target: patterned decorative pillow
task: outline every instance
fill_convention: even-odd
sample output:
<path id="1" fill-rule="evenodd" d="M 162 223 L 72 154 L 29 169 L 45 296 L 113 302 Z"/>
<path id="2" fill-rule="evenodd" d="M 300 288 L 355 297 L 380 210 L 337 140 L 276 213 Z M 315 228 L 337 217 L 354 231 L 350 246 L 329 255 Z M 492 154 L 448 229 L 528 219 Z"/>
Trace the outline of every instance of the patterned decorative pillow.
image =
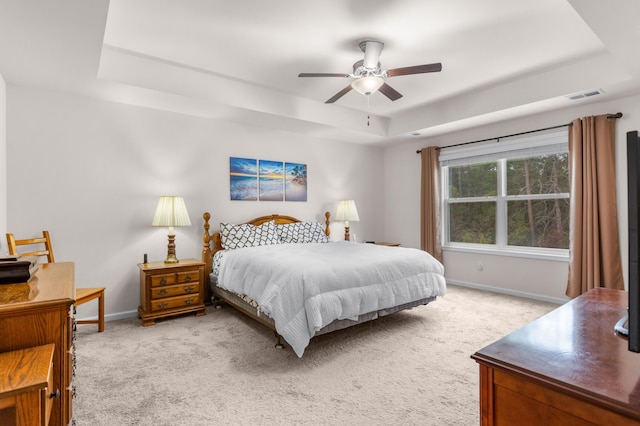
<path id="1" fill-rule="evenodd" d="M 304 242 L 313 243 L 326 243 L 330 242 L 330 238 L 325 234 L 325 226 L 321 223 L 314 222 L 314 223 L 305 222 L 304 231 Z"/>
<path id="2" fill-rule="evenodd" d="M 276 223 L 272 220 L 255 227 L 255 236 L 254 243 L 256 246 L 261 245 L 265 245 L 280 244 L 281 242 L 277 232 Z"/>
<path id="3" fill-rule="evenodd" d="M 278 235 L 280 236 L 280 240 L 284 243 L 326 243 L 330 241 L 328 236 L 324 232 L 324 227 L 321 223 L 309 222 L 298 222 L 290 224 L 277 225 Z"/>
<path id="4" fill-rule="evenodd" d="M 220 223 L 220 233 L 222 246 L 226 249 L 234 249 L 254 246 L 255 234 L 254 230 L 255 226 L 246 224 L 239 225 L 227 223 Z"/>
<path id="5" fill-rule="evenodd" d="M 297 243 L 302 242 L 302 238 L 299 236 L 299 232 L 300 228 L 299 223 L 294 223 L 290 224 L 277 225 L 277 231 L 280 239 L 282 243 Z"/>
<path id="6" fill-rule="evenodd" d="M 277 232 L 275 223 L 272 220 L 258 226 L 247 224 L 236 225 L 236 224 L 220 223 L 220 233 L 222 245 L 226 249 L 234 249 L 246 247 L 251 247 L 263 245 L 280 244 L 280 239 Z"/>

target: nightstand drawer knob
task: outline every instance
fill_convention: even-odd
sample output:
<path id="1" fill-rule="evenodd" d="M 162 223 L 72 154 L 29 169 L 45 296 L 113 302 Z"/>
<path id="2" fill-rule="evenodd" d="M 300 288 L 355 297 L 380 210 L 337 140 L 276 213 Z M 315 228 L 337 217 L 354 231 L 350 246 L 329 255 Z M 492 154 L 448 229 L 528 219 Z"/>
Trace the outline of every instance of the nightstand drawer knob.
<path id="1" fill-rule="evenodd" d="M 161 285 L 165 285 L 167 283 L 166 278 L 163 277 L 160 282 Z"/>
<path id="2" fill-rule="evenodd" d="M 184 289 L 185 292 L 190 293 L 194 291 L 195 287 L 196 286 L 185 286 Z"/>
<path id="3" fill-rule="evenodd" d="M 50 400 L 51 399 L 55 398 L 59 398 L 60 396 L 60 391 L 58 388 L 55 392 L 51 392 L 49 395 Z"/>
<path id="4" fill-rule="evenodd" d="M 192 276 L 188 275 L 185 277 L 185 281 L 187 282 L 191 281 L 191 277 Z"/>
<path id="5" fill-rule="evenodd" d="M 167 308 L 168 304 L 166 303 L 160 303 L 158 306 L 159 309 L 163 309 Z"/>
<path id="6" fill-rule="evenodd" d="M 166 295 L 168 292 L 168 290 L 166 289 L 162 289 L 158 291 L 158 295 Z"/>
<path id="7" fill-rule="evenodd" d="M 192 298 L 187 299 L 185 300 L 185 304 L 188 304 L 186 305 L 193 303 L 194 301 L 194 299 Z"/>

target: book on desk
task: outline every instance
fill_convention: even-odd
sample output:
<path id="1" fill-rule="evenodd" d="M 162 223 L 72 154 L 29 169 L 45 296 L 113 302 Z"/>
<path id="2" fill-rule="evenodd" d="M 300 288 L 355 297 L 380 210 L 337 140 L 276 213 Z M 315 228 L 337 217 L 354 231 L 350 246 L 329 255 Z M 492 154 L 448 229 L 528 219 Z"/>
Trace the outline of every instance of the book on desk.
<path id="1" fill-rule="evenodd" d="M 38 269 L 37 257 L 15 256 L 0 256 L 0 284 L 11 284 L 28 282 L 35 274 Z"/>

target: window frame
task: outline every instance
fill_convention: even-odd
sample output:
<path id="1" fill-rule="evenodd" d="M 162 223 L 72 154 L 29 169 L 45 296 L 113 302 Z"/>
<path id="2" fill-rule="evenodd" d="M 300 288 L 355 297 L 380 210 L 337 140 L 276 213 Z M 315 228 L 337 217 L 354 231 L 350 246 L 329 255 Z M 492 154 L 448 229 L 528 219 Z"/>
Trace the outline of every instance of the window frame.
<path id="1" fill-rule="evenodd" d="M 506 164 L 509 159 L 518 159 L 551 154 L 568 153 L 568 130 L 561 130 L 532 136 L 515 138 L 507 141 L 496 139 L 497 143 L 483 144 L 479 146 L 460 148 L 441 152 L 440 163 L 442 201 L 441 206 L 442 246 L 443 250 L 489 254 L 497 254 L 510 256 L 565 261 L 569 260 L 569 250 L 565 249 L 507 245 L 508 228 L 507 205 L 509 201 L 564 199 L 570 199 L 570 193 L 548 194 L 529 194 L 507 195 Z M 466 243 L 449 241 L 450 218 L 449 213 L 449 205 L 457 203 L 468 203 L 471 202 L 496 202 L 496 244 Z M 493 196 L 472 197 L 449 199 L 449 167 L 481 163 L 495 162 L 498 168 L 496 185 L 497 195 Z"/>

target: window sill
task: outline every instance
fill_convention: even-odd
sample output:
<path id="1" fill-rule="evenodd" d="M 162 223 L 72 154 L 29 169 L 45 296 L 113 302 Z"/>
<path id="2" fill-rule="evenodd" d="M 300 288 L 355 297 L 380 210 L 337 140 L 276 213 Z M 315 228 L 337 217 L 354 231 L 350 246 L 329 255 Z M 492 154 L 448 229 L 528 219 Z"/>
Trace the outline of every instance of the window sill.
<path id="1" fill-rule="evenodd" d="M 502 249 L 483 246 L 467 245 L 461 246 L 455 245 L 457 246 L 443 246 L 441 250 L 445 251 L 469 253 L 508 257 L 514 257 L 553 261 L 569 262 L 569 254 L 568 250 L 556 249 L 541 250 L 531 249 L 519 249 L 515 247 L 503 248 Z"/>

